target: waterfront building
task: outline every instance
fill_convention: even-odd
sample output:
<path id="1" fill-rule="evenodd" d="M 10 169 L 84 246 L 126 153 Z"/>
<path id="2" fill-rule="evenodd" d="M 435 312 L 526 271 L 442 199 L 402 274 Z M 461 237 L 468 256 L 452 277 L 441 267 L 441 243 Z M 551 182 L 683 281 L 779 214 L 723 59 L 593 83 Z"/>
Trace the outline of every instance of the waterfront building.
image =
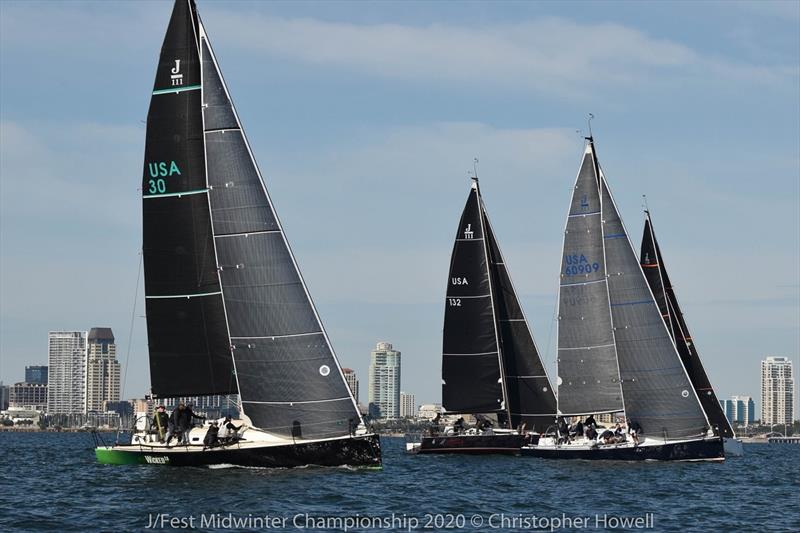
<path id="1" fill-rule="evenodd" d="M 47 408 L 47 385 L 36 383 L 19 382 L 9 387 L 9 403 L 8 408 L 32 411 L 45 411 Z"/>
<path id="2" fill-rule="evenodd" d="M 343 368 L 342 371 L 346 382 L 357 404 L 359 401 L 359 382 L 356 375 L 355 371 L 349 368 Z"/>
<path id="3" fill-rule="evenodd" d="M 111 328 L 101 327 L 91 328 L 88 336 L 87 351 L 86 392 L 86 412 L 104 412 L 103 406 L 104 402 L 120 402 L 120 365 L 116 358 L 116 348 L 114 336 Z"/>
<path id="4" fill-rule="evenodd" d="M 432 420 L 439 414 L 443 413 L 442 404 L 422 404 L 419 408 L 417 415 L 420 418 Z"/>
<path id="5" fill-rule="evenodd" d="M 795 387 L 792 362 L 785 357 L 767 357 L 761 364 L 761 423 L 765 425 L 792 424 L 794 417 Z"/>
<path id="6" fill-rule="evenodd" d="M 400 394 L 400 418 L 415 417 L 417 413 L 415 399 L 415 395 L 412 393 L 408 393 L 401 391 Z"/>
<path id="7" fill-rule="evenodd" d="M 48 335 L 48 385 L 47 410 L 49 414 L 84 414 L 86 410 L 86 373 L 87 351 L 87 331 L 51 331 Z"/>
<path id="8" fill-rule="evenodd" d="M 733 396 L 728 400 L 721 400 L 720 403 L 727 419 L 732 424 L 736 424 L 746 426 L 751 425 L 755 419 L 755 407 L 754 400 L 749 396 Z"/>
<path id="9" fill-rule="evenodd" d="M 229 416 L 236 418 L 239 416 L 238 400 L 238 395 L 210 395 L 208 396 L 187 396 L 181 397 L 163 398 L 155 400 L 155 405 L 164 405 L 168 413 L 175 409 L 181 402 L 187 405 L 191 404 L 194 413 L 211 419 Z"/>
<path id="10" fill-rule="evenodd" d="M 377 342 L 376 349 L 371 352 L 371 362 L 369 367 L 368 390 L 369 413 L 373 418 L 396 419 L 400 417 L 400 390 L 401 368 L 401 352 L 393 349 L 392 343 L 384 342 Z"/>
<path id="11" fill-rule="evenodd" d="M 34 384 L 47 385 L 48 381 L 48 367 L 45 365 L 37 365 L 33 366 L 25 366 L 25 382 Z"/>

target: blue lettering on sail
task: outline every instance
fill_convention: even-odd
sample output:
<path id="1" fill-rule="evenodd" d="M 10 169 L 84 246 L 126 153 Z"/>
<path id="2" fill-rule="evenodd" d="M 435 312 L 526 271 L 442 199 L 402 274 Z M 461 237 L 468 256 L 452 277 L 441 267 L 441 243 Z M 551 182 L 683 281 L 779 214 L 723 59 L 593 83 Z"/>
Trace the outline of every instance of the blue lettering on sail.
<path id="1" fill-rule="evenodd" d="M 580 204 L 581 208 L 585 209 L 589 207 L 588 199 L 586 194 L 584 194 L 581 199 L 581 203 Z"/>
<path id="2" fill-rule="evenodd" d="M 589 274 L 599 271 L 600 266 L 598 262 L 593 262 L 587 259 L 584 254 L 577 253 L 573 254 L 568 254 L 564 256 L 564 262 L 565 266 L 564 271 L 564 276 L 572 276 L 580 274 Z"/>

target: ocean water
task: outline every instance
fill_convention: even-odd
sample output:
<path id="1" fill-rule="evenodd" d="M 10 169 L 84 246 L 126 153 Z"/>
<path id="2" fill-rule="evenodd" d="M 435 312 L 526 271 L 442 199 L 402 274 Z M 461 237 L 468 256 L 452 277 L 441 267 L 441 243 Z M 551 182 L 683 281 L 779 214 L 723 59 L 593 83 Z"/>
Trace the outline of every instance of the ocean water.
<path id="1" fill-rule="evenodd" d="M 405 454 L 403 438 L 383 438 L 384 470 L 368 471 L 345 468 L 310 468 L 287 470 L 231 468 L 176 468 L 150 465 L 120 466 L 95 464 L 90 434 L 0 433 L 0 531 L 128 531 L 185 529 L 255 531 L 301 531 L 325 529 L 330 531 L 537 530 L 577 531 L 601 526 L 626 530 L 685 531 L 713 529 L 723 531 L 800 531 L 800 445 L 745 444 L 745 457 L 728 459 L 722 464 L 698 463 L 633 463 L 556 461 L 522 457 L 414 456 Z"/>

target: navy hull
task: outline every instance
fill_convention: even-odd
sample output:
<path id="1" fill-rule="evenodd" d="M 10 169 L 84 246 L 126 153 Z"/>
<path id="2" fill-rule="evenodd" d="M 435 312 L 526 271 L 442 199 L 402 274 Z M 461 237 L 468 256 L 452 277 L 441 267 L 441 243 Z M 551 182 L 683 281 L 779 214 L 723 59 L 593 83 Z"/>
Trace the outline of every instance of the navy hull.
<path id="1" fill-rule="evenodd" d="M 416 453 L 437 454 L 497 454 L 520 455 L 520 449 L 524 443 L 525 437 L 517 434 L 503 434 L 499 435 L 467 435 L 426 437 L 422 438 L 420 446 L 415 449 Z"/>
<path id="2" fill-rule="evenodd" d="M 650 460 L 665 461 L 720 461 L 725 460 L 722 439 L 716 438 L 674 443 L 666 443 L 657 445 L 625 446 L 599 446 L 592 448 L 584 448 L 572 449 L 568 446 L 555 447 L 545 447 L 531 446 L 522 448 L 521 455 L 526 456 L 554 459 L 611 460 L 632 461 Z"/>
<path id="3" fill-rule="evenodd" d="M 381 467 L 381 454 L 379 437 L 375 435 L 368 435 L 361 437 L 356 437 L 295 444 L 263 446 L 231 446 L 220 448 L 204 449 L 200 446 L 164 448 L 132 445 L 126 446 L 98 447 L 96 454 L 100 463 L 117 464 L 160 464 L 174 466 L 204 466 L 226 464 L 250 467 L 279 468 L 290 468 L 310 465 L 327 466 Z"/>

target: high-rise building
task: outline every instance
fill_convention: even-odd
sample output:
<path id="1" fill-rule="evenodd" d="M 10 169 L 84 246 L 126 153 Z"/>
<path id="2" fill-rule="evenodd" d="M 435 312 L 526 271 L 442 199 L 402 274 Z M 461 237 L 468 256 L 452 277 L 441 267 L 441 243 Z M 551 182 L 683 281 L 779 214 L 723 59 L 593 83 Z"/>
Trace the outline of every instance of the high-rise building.
<path id="1" fill-rule="evenodd" d="M 25 382 L 33 384 L 47 385 L 48 381 L 48 367 L 44 365 L 37 366 L 25 366 Z"/>
<path id="2" fill-rule="evenodd" d="M 731 424 L 735 424 L 747 426 L 753 423 L 755 419 L 755 405 L 751 396 L 732 396 L 730 400 L 719 400 L 722 408 L 728 420 Z"/>
<path id="3" fill-rule="evenodd" d="M 417 415 L 416 408 L 415 395 L 412 393 L 408 393 L 401 391 L 400 394 L 400 417 L 403 418 L 410 417 L 414 417 Z"/>
<path id="4" fill-rule="evenodd" d="M 767 357 L 761 364 L 761 423 L 765 425 L 790 424 L 794 421 L 794 395 L 795 391 L 792 362 L 787 357 Z"/>
<path id="5" fill-rule="evenodd" d="M 86 410 L 86 393 L 87 331 L 51 331 L 48 335 L 48 384 L 47 411 L 51 414 L 84 414 Z"/>
<path id="6" fill-rule="evenodd" d="M 115 340 L 111 328 L 100 327 L 91 329 L 88 336 L 86 382 L 86 412 L 103 412 L 104 402 L 119 402 L 120 396 L 120 365 L 116 358 L 116 349 Z"/>
<path id="7" fill-rule="evenodd" d="M 401 368 L 401 352 L 394 350 L 391 343 L 384 342 L 377 342 L 376 349 L 371 352 L 371 362 L 369 368 L 368 393 L 369 411 L 370 415 L 375 418 L 395 419 L 400 417 L 400 390 Z"/>
<path id="8" fill-rule="evenodd" d="M 32 411 L 45 411 L 47 407 L 47 385 L 36 383 L 31 383 L 21 382 L 9 387 L 9 401 L 8 408 L 22 409 Z"/>
<path id="9" fill-rule="evenodd" d="M 4 385 L 0 380 L 0 410 L 4 410 L 8 409 L 9 405 L 9 386 Z"/>
<path id="10" fill-rule="evenodd" d="M 355 371 L 349 368 L 341 368 L 346 382 L 357 404 L 359 400 L 359 382 L 356 375 Z"/>

